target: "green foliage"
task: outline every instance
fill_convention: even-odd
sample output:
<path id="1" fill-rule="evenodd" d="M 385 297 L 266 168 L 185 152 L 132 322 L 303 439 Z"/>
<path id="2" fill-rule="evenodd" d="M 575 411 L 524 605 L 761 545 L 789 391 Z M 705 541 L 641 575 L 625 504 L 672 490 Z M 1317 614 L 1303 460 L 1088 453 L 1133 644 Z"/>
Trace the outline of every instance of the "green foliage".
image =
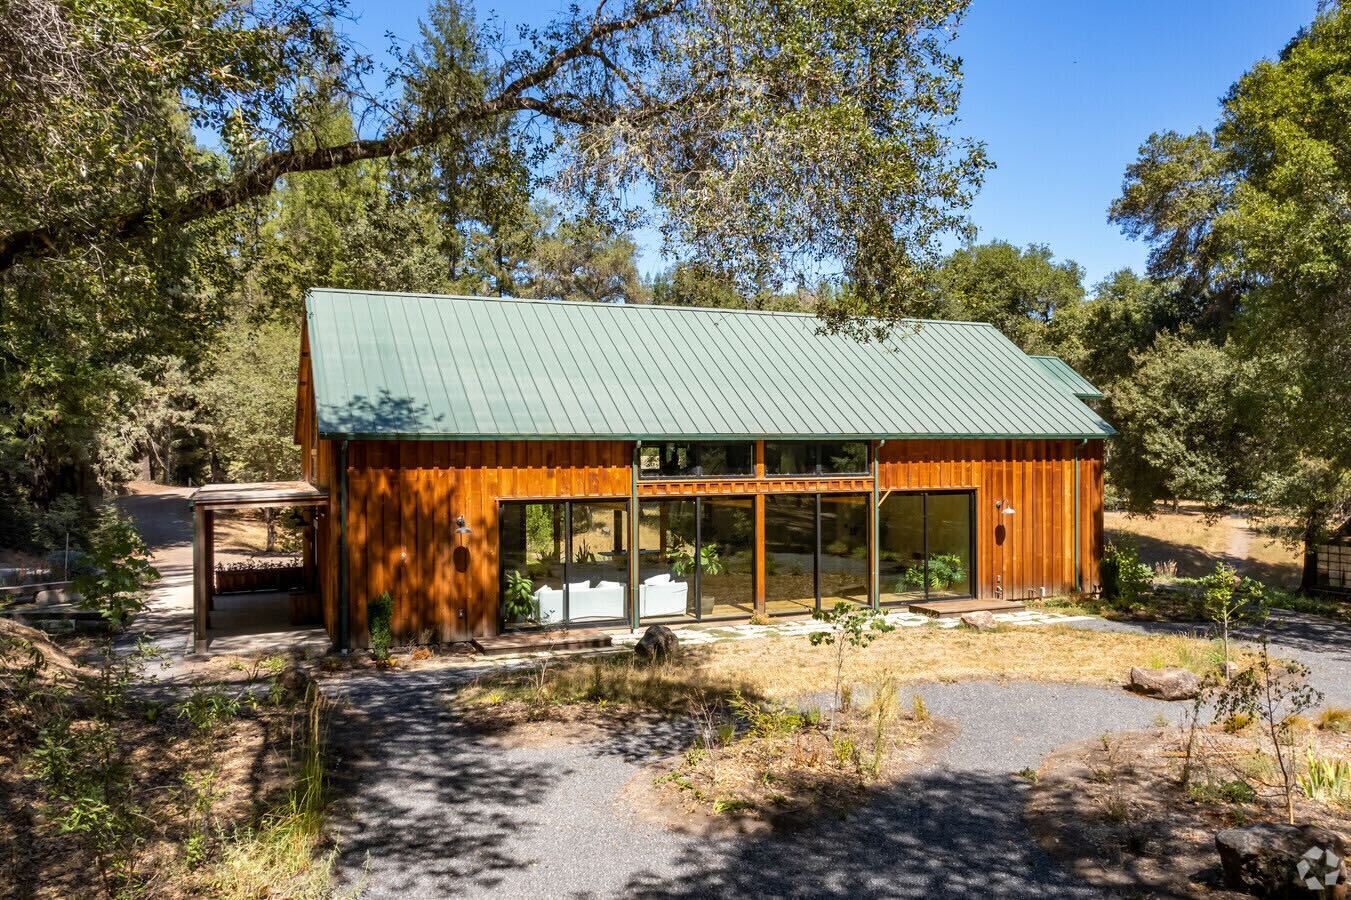
<path id="1" fill-rule="evenodd" d="M 1306 756 L 1306 772 L 1298 776 L 1298 784 L 1305 795 L 1315 801 L 1351 804 L 1351 762 L 1344 758 L 1318 756 L 1310 747 Z"/>
<path id="2" fill-rule="evenodd" d="M 367 611 L 370 648 L 373 656 L 379 663 L 389 660 L 392 641 L 391 623 L 393 608 L 393 599 L 391 594 L 387 591 L 368 602 Z"/>
<path id="3" fill-rule="evenodd" d="M 835 669 L 834 690 L 829 729 L 829 734 L 833 737 L 838 711 L 845 706 L 844 697 L 843 672 L 846 655 L 849 649 L 860 650 L 867 647 L 879 634 L 894 630 L 893 626 L 880 614 L 869 608 L 840 602 L 829 610 L 817 609 L 813 611 L 813 619 L 826 624 L 828 630 L 811 632 L 808 637 L 812 646 L 833 646 L 835 650 Z"/>
<path id="4" fill-rule="evenodd" d="M 1111 604 L 1123 609 L 1128 609 L 1137 604 L 1152 584 L 1152 572 L 1149 567 L 1140 561 L 1138 548 L 1130 543 L 1109 542 L 1106 546 L 1101 566 L 1102 588 L 1104 596 Z"/>
<path id="5" fill-rule="evenodd" d="M 1292 757 L 1293 729 L 1303 714 L 1321 702 L 1323 696 L 1308 683 L 1309 669 L 1301 663 L 1272 658 L 1264 638 L 1261 654 L 1256 663 L 1238 673 L 1214 691 L 1213 706 L 1215 721 L 1223 721 L 1238 715 L 1246 715 L 1260 723 L 1275 752 L 1278 767 L 1282 777 L 1288 824 L 1294 824 L 1294 789 L 1296 785 L 1295 761 Z"/>
<path id="6" fill-rule="evenodd" d="M 1251 578 L 1239 577 L 1235 569 L 1224 563 L 1217 563 L 1213 572 L 1198 580 L 1200 606 L 1208 618 L 1219 627 L 1223 646 L 1223 662 L 1226 668 L 1230 660 L 1229 646 L 1231 629 L 1238 624 L 1266 620 L 1266 606 L 1263 586 Z"/>
<path id="7" fill-rule="evenodd" d="M 934 277 L 934 291 L 939 300 L 938 317 L 991 323 L 1028 353 L 1049 353 L 1059 342 L 1053 332 L 1061 330 L 1061 318 L 1072 314 L 1084 298 L 1083 269 L 1073 261 L 1055 262 L 1050 248 L 1044 245 L 1030 245 L 1024 251 L 1002 240 L 958 249 L 943 260 Z"/>
<path id="8" fill-rule="evenodd" d="M 746 699 L 739 690 L 734 690 L 728 700 L 728 706 L 735 716 L 746 724 L 747 736 L 754 738 L 776 738 L 787 737 L 800 730 L 805 726 L 806 720 L 800 711 L 781 705 L 763 704 Z"/>
<path id="9" fill-rule="evenodd" d="M 534 585 L 531 579 L 519 571 L 507 572 L 504 596 L 508 621 L 519 622 L 527 622 L 535 620 L 538 616 L 534 596 Z"/>
<path id="10" fill-rule="evenodd" d="M 1233 779 L 1224 781 L 1212 781 L 1189 783 L 1186 788 L 1188 797 L 1194 802 L 1206 804 L 1226 803 L 1231 804 L 1242 804 L 1255 802 L 1257 794 L 1248 782 L 1241 779 Z"/>
<path id="11" fill-rule="evenodd" d="M 694 573 L 694 551 L 692 545 L 681 540 L 670 551 L 670 566 L 672 574 L 678 577 L 684 577 Z M 711 542 L 702 544 L 699 551 L 699 568 L 704 575 L 718 575 L 724 573 L 725 567 L 716 544 Z"/>
<path id="12" fill-rule="evenodd" d="M 74 578 L 74 589 L 80 594 L 82 607 L 98 611 L 113 627 L 124 627 L 132 616 L 144 609 L 148 586 L 159 578 L 159 573 L 150 565 L 148 550 L 132 522 L 109 504 L 99 514 L 97 523 L 90 535 L 89 558 L 94 568 L 93 572 Z"/>
<path id="13" fill-rule="evenodd" d="M 220 724 L 238 715 L 240 708 L 240 699 L 227 693 L 219 685 L 193 691 L 181 704 L 178 718 L 187 720 L 195 730 L 202 732 L 213 732 Z"/>

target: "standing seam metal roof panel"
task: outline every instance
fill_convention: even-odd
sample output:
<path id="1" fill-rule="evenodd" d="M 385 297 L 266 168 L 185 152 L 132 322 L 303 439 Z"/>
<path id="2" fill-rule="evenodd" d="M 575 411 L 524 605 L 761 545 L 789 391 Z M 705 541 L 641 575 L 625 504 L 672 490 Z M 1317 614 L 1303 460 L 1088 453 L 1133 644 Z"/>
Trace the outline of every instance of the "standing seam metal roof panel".
<path id="1" fill-rule="evenodd" d="M 324 437 L 387 439 L 698 439 L 741 438 L 1103 438 L 1116 432 L 1076 396 L 1067 374 L 1092 388 L 1059 358 L 1029 357 L 987 323 L 905 322 L 886 341 L 861 343 L 843 335 L 824 334 L 812 314 L 366 292 L 315 289 L 306 298 L 319 430 Z"/>

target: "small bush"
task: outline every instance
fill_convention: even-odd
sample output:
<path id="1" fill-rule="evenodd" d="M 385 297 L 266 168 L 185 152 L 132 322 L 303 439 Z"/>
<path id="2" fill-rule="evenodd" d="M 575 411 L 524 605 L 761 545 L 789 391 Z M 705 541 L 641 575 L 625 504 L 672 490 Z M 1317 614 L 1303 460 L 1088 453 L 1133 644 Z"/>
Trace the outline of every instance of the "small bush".
<path id="1" fill-rule="evenodd" d="M 231 697 L 218 687 L 196 690 L 180 705 L 179 718 L 186 719 L 198 731 L 212 731 L 222 722 L 237 715 L 240 708 L 239 698 Z"/>
<path id="2" fill-rule="evenodd" d="M 930 720 L 931 716 L 926 703 L 921 695 L 915 694 L 912 699 L 912 716 L 916 722 L 926 722 Z"/>
<path id="3" fill-rule="evenodd" d="M 1130 543 L 1107 543 L 1101 569 L 1101 574 L 1104 598 L 1116 608 L 1129 609 L 1138 603 L 1142 595 L 1151 587 L 1153 573 L 1139 558 L 1138 548 Z"/>
<path id="4" fill-rule="evenodd" d="M 1209 804 L 1225 803 L 1238 804 L 1253 802 L 1256 798 L 1256 792 L 1246 781 L 1239 779 L 1224 781 L 1211 781 L 1190 784 L 1187 788 L 1188 797 L 1194 802 Z"/>
<path id="5" fill-rule="evenodd" d="M 1315 721 L 1315 725 L 1318 729 L 1339 734 L 1351 733 L 1351 709 L 1334 707 L 1329 707 L 1320 712 Z"/>
<path id="6" fill-rule="evenodd" d="M 392 642 L 391 622 L 393 601 L 390 593 L 386 591 L 368 603 L 368 624 L 370 636 L 370 647 L 372 655 L 377 661 L 384 662 L 389 659 Z"/>
<path id="7" fill-rule="evenodd" d="M 1310 748 L 1306 758 L 1307 773 L 1299 775 L 1296 780 L 1304 794 L 1311 799 L 1342 804 L 1351 803 L 1351 761 L 1337 757 L 1319 757 Z"/>

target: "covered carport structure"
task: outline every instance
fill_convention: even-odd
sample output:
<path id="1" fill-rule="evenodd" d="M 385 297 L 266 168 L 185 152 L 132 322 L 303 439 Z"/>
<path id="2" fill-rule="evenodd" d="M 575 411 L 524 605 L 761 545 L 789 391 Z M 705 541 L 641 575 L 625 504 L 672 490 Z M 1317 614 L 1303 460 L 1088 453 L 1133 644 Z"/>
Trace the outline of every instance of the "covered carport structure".
<path id="1" fill-rule="evenodd" d="M 305 519 L 302 547 L 302 561 L 307 585 L 313 587 L 317 582 L 314 538 L 316 517 L 327 514 L 328 493 L 304 481 L 203 485 L 191 497 L 194 525 L 193 548 L 193 646 L 196 653 L 205 653 L 208 647 L 215 566 L 215 516 L 224 511 L 301 508 Z"/>

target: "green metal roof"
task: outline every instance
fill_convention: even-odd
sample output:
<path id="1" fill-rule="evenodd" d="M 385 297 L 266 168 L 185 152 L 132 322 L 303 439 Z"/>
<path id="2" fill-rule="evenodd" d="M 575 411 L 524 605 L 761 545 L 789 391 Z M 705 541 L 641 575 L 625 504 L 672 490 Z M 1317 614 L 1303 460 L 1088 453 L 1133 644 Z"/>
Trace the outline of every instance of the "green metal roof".
<path id="1" fill-rule="evenodd" d="M 385 293 L 315 289 L 305 299 L 319 429 L 323 437 L 361 439 L 427 438 L 512 439 L 920 438 L 924 437 L 1101 438 L 1115 433 L 1096 413 L 1045 376 L 1044 369 L 989 324 L 923 321 L 882 343 L 860 343 L 846 337 L 817 334 L 818 319 L 810 314 Z"/>
<path id="2" fill-rule="evenodd" d="M 1102 399 L 1104 394 L 1082 376 L 1060 357 L 1053 355 L 1032 355 L 1028 357 L 1041 366 L 1047 376 L 1060 385 L 1072 395 L 1080 399 Z"/>

